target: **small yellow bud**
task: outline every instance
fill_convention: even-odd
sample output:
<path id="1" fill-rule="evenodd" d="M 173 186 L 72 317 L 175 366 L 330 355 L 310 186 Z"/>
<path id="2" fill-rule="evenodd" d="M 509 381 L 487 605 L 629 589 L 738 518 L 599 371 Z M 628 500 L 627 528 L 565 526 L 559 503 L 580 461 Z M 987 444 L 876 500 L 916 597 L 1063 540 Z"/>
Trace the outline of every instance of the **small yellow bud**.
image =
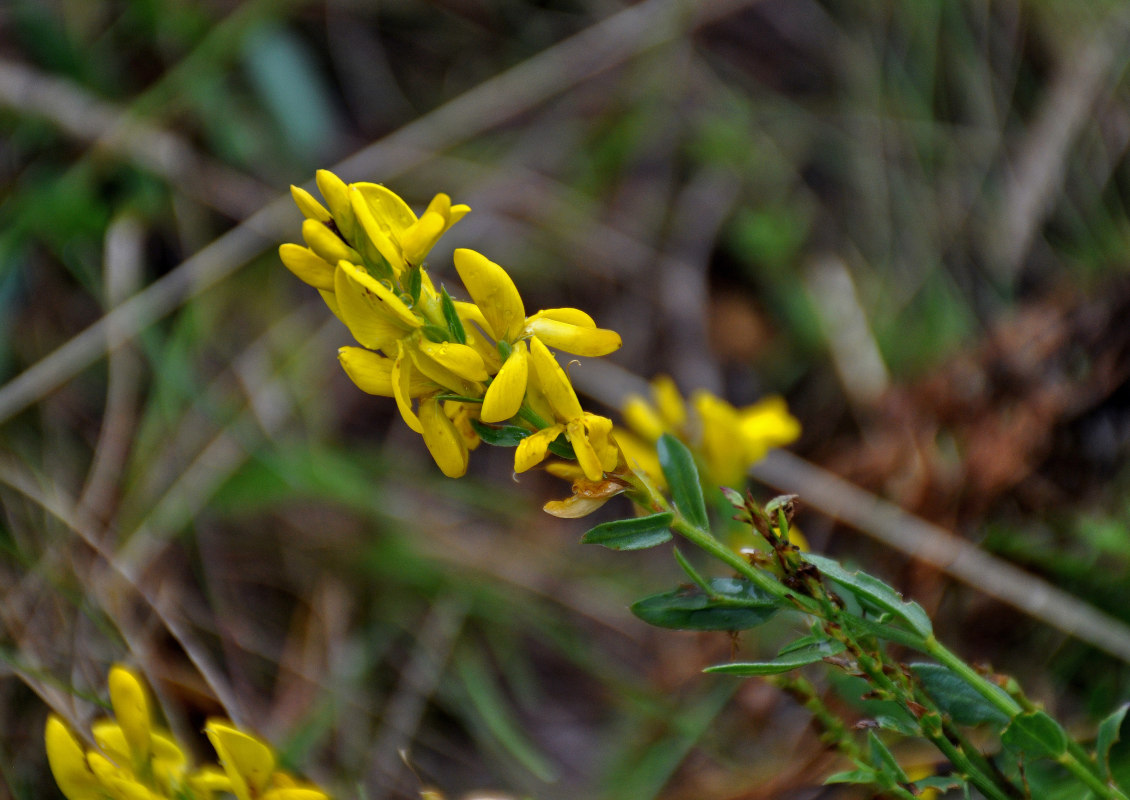
<path id="1" fill-rule="evenodd" d="M 489 423 L 502 422 L 515 416 L 521 407 L 525 394 L 528 375 L 528 353 L 526 343 L 520 340 L 514 347 L 509 356 L 488 388 L 485 395 L 481 413 L 481 420 Z"/>
<path id="2" fill-rule="evenodd" d="M 276 762 L 274 754 L 268 745 L 255 737 L 239 730 L 226 721 L 210 720 L 205 727 L 205 732 L 217 753 L 222 766 L 231 784 L 231 790 L 239 800 L 251 800 L 262 795 L 275 768 Z"/>
<path id="3" fill-rule="evenodd" d="M 59 788 L 67 800 L 95 800 L 102 797 L 100 782 L 88 766 L 83 748 L 75 736 L 59 717 L 53 714 L 49 716 L 45 730 L 45 744 L 49 766 Z"/>
<path id="4" fill-rule="evenodd" d="M 440 469 L 446 476 L 454 478 L 463 476 L 468 468 L 469 454 L 465 441 L 446 414 L 438 401 L 432 398 L 421 401 L 419 415 L 424 442 Z"/>
<path id="5" fill-rule="evenodd" d="M 114 665 L 110 671 L 108 681 L 111 704 L 117 721 L 128 744 L 135 761 L 144 762 L 149 758 L 151 746 L 151 718 L 145 690 L 133 672 L 121 665 Z"/>

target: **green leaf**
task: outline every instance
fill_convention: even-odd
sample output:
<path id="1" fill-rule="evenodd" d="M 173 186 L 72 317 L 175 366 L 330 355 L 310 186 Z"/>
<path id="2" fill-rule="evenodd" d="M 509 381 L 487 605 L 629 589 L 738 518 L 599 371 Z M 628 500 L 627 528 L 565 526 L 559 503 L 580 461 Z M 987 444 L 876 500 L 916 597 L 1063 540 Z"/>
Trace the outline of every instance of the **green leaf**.
<path id="1" fill-rule="evenodd" d="M 910 648 L 925 652 L 925 644 L 926 638 L 911 631 L 869 618 L 852 616 L 845 614 L 844 618 L 849 629 L 856 635 L 866 635 L 873 636 L 900 644 Z"/>
<path id="2" fill-rule="evenodd" d="M 916 633 L 925 638 L 932 635 L 932 624 L 926 612 L 916 602 L 903 600 L 901 594 L 882 581 L 861 571 L 855 572 L 848 571 L 833 559 L 804 553 L 803 559 L 814 565 L 826 576 L 854 595 L 861 603 L 889 612 L 898 618 Z"/>
<path id="3" fill-rule="evenodd" d="M 874 721 L 881 729 L 894 731 L 904 736 L 909 737 L 917 736 L 921 733 L 920 729 L 917 725 L 911 724 L 903 718 L 888 714 L 880 714 L 873 717 Z"/>
<path id="4" fill-rule="evenodd" d="M 877 783 L 877 772 L 873 769 L 860 764 L 860 768 L 855 770 L 836 773 L 826 778 L 824 784 L 873 784 Z"/>
<path id="5" fill-rule="evenodd" d="M 530 431 L 518 426 L 505 425 L 501 426 L 488 425 L 472 418 L 471 425 L 483 441 L 489 445 L 505 447 L 515 447 L 525 438 L 530 435 Z"/>
<path id="6" fill-rule="evenodd" d="M 631 612 L 644 621 L 658 627 L 685 630 L 744 630 L 758 626 L 770 618 L 777 609 L 777 599 L 757 588 L 747 581 L 734 578 L 714 578 L 708 582 L 709 593 L 696 586 L 684 587 L 642 599 L 631 607 Z"/>
<path id="7" fill-rule="evenodd" d="M 705 501 L 697 469 L 690 451 L 680 441 L 670 434 L 663 434 L 657 442 L 658 457 L 672 497 L 680 513 L 693 525 L 703 530 L 709 530 L 709 525 Z"/>
<path id="8" fill-rule="evenodd" d="M 633 550 L 644 549 L 664 543 L 672 539 L 669 527 L 674 515 L 668 511 L 646 516 L 609 522 L 598 525 L 586 532 L 581 541 L 588 544 L 598 544 L 614 550 Z"/>
<path id="9" fill-rule="evenodd" d="M 1044 712 L 1039 711 L 1016 715 L 1001 736 L 1002 744 L 1031 758 L 1057 758 L 1066 752 L 1068 743 L 1064 731 L 1057 722 Z"/>
<path id="10" fill-rule="evenodd" d="M 791 651 L 770 661 L 758 662 L 738 662 L 708 667 L 703 672 L 726 674 L 740 676 L 754 676 L 780 674 L 837 655 L 845 650 L 845 646 L 840 642 L 832 640 L 826 640 L 820 643 Z"/>
<path id="11" fill-rule="evenodd" d="M 874 730 L 870 730 L 868 738 L 872 763 L 878 770 L 887 774 L 898 783 L 903 784 L 908 783 L 909 779 L 891 752 L 876 734 Z"/>
<path id="12" fill-rule="evenodd" d="M 441 306 L 444 318 L 452 335 L 452 339 L 456 342 L 462 344 L 466 344 L 466 333 L 461 320 L 458 316 L 454 303 L 447 291 L 445 287 L 441 287 Z"/>
<path id="13" fill-rule="evenodd" d="M 415 305 L 419 303 L 420 295 L 422 288 L 422 270 L 419 266 L 409 269 L 408 278 L 408 293 L 412 300 L 412 304 Z"/>
<path id="14" fill-rule="evenodd" d="M 571 444 L 565 436 L 565 434 L 561 434 L 553 441 L 548 446 L 548 450 L 552 453 L 560 457 L 572 460 L 576 460 L 575 452 Z"/>
<path id="15" fill-rule="evenodd" d="M 1003 712 L 990 703 L 961 677 L 943 665 L 930 663 L 914 663 L 909 665 L 929 695 L 943 712 L 947 714 L 958 724 L 972 726 L 988 722 L 1001 728 L 1008 724 L 1009 719 Z"/>
<path id="16" fill-rule="evenodd" d="M 954 789 L 960 788 L 966 783 L 958 774 L 951 774 L 949 775 L 940 775 L 932 776 L 913 782 L 913 786 L 921 792 L 927 789 L 933 789 L 940 793 L 944 793 Z"/>
<path id="17" fill-rule="evenodd" d="M 424 324 L 421 329 L 426 338 L 435 343 L 442 343 L 448 341 L 449 332 L 444 328 L 431 324 Z"/>
<path id="18" fill-rule="evenodd" d="M 1109 779 L 1111 775 L 1109 759 L 1111 751 L 1114 745 L 1121 740 L 1121 726 L 1130 708 L 1130 704 L 1125 704 L 1100 722 L 1095 748 L 1097 761 L 1104 779 Z"/>

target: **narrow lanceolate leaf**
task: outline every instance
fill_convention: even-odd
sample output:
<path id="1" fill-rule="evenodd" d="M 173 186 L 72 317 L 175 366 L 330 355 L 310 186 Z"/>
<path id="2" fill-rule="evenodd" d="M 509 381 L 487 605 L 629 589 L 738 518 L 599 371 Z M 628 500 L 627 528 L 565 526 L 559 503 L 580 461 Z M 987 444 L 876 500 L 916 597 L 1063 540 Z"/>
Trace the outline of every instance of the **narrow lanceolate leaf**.
<path id="1" fill-rule="evenodd" d="M 895 781 L 901 784 L 907 783 L 909 779 L 891 752 L 872 729 L 868 735 L 870 755 L 873 766 L 878 770 L 887 774 Z"/>
<path id="2" fill-rule="evenodd" d="M 930 663 L 914 663 L 909 666 L 928 694 L 942 711 L 947 714 L 958 724 L 970 726 L 986 723 L 995 725 L 1001 728 L 1008 723 L 1008 717 L 1000 710 L 986 700 L 983 696 L 956 673 L 943 665 Z"/>
<path id="3" fill-rule="evenodd" d="M 598 525 L 588 531 L 582 538 L 582 543 L 598 544 L 614 550 L 634 550 L 643 549 L 662 544 L 673 539 L 668 527 L 674 518 L 670 512 L 662 512 L 646 516 L 609 522 Z"/>
<path id="4" fill-rule="evenodd" d="M 474 419 L 469 419 L 470 423 L 483 442 L 489 445 L 505 447 L 515 447 L 524 439 L 530 435 L 530 431 L 518 426 L 507 425 L 501 426 L 488 425 Z"/>
<path id="5" fill-rule="evenodd" d="M 448 326 L 453 340 L 461 344 L 466 344 L 466 333 L 462 322 L 458 315 L 453 301 L 445 287 L 441 287 L 441 306 L 444 318 Z"/>
<path id="6" fill-rule="evenodd" d="M 869 606 L 891 613 L 916 633 L 923 637 L 929 637 L 932 633 L 932 624 L 926 612 L 916 602 L 903 600 L 901 594 L 882 581 L 863 572 L 848 571 L 833 559 L 809 554 L 805 554 L 803 558 L 815 566 L 827 577 L 834 581 L 852 594 L 865 606 Z"/>
<path id="7" fill-rule="evenodd" d="M 1130 704 L 1125 704 L 1103 720 L 1099 727 L 1096 742 L 1096 757 L 1104 779 L 1109 779 L 1111 775 L 1110 764 L 1110 756 L 1113 746 L 1121 740 L 1121 727 L 1130 708 Z"/>
<path id="8" fill-rule="evenodd" d="M 714 578 L 707 583 L 708 592 L 697 586 L 681 587 L 672 591 L 647 597 L 631 606 L 631 612 L 647 623 L 659 627 L 684 630 L 743 630 L 755 627 L 769 619 L 778 608 L 778 600 L 757 588 L 747 581 L 734 578 Z"/>
<path id="9" fill-rule="evenodd" d="M 755 662 L 737 662 L 713 666 L 703 670 L 707 672 L 741 676 L 754 676 L 780 674 L 842 653 L 846 647 L 841 643 L 830 639 L 826 641 L 789 651 L 769 661 Z"/>
<path id="10" fill-rule="evenodd" d="M 408 293 L 414 304 L 419 302 L 422 285 L 422 270 L 419 266 L 409 270 L 408 281 Z"/>
<path id="11" fill-rule="evenodd" d="M 663 434 L 657 442 L 657 451 L 661 466 L 673 499 L 679 511 L 688 522 L 703 530 L 708 530 L 708 520 L 706 506 L 697 468 L 690 452 L 680 441 L 670 434 Z"/>
<path id="12" fill-rule="evenodd" d="M 1064 754 L 1068 748 L 1066 735 L 1058 723 L 1044 712 L 1039 711 L 1016 715 L 1001 736 L 1001 742 L 1007 748 L 1018 751 L 1031 758 L 1039 758 L 1043 757 L 1056 758 Z"/>

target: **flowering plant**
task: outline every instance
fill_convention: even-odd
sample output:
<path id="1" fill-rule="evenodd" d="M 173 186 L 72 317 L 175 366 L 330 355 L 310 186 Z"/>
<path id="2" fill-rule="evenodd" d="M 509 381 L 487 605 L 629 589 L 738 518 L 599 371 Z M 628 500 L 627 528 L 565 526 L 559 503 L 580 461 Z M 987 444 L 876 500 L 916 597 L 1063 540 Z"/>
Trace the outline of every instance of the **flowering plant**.
<path id="1" fill-rule="evenodd" d="M 577 355 L 602 356 L 619 348 L 620 338 L 577 309 L 550 309 L 528 316 L 516 287 L 503 268 L 471 250 L 455 250 L 455 267 L 472 301 L 455 302 L 444 288 L 436 290 L 421 261 L 440 235 L 469 210 L 438 194 L 419 220 L 393 192 L 373 184 L 347 184 L 323 171 L 317 179 L 330 211 L 297 187 L 293 195 L 307 218 L 302 231 L 308 247 L 284 244 L 279 253 L 290 270 L 315 287 L 364 348 L 344 347 L 339 354 L 346 372 L 365 392 L 394 397 L 406 424 L 419 433 L 445 475 L 460 476 L 467 470 L 468 454 L 480 441 L 515 447 L 515 472 L 541 464 L 550 453 L 560 458 L 545 468 L 572 481 L 572 498 L 546 503 L 545 510 L 562 517 L 583 517 L 620 493 L 631 499 L 635 516 L 593 526 L 581 541 L 621 551 L 663 546 L 677 535 L 730 569 L 730 577 L 705 578 L 676 547 L 671 551 L 691 583 L 638 601 L 631 610 L 647 623 L 666 628 L 736 632 L 756 627 L 781 611 L 801 618 L 803 634 L 768 661 L 724 663 L 706 671 L 738 676 L 769 676 L 811 709 L 829 744 L 839 749 L 854 766 L 827 781 L 870 784 L 887 796 L 907 798 L 958 788 L 995 800 L 1070 792 L 1071 796 L 1124 799 L 1130 765 L 1111 757 L 1127 708 L 1105 720 L 1095 747 L 1088 752 L 1007 677 L 976 670 L 938 642 L 925 611 L 874 576 L 846 569 L 834 560 L 803 552 L 803 541 L 792 526 L 793 496 L 778 498 L 765 505 L 729 487 L 721 490 L 731 514 L 760 540 L 761 548 L 736 550 L 714 533 L 708 495 L 719 485 L 742 484 L 747 469 L 772 447 L 788 444 L 799 435 L 799 425 L 779 398 L 739 410 L 705 391 L 694 394 L 692 415 L 670 378 L 656 379 L 653 400 L 632 396 L 622 410 L 628 429 L 614 429 L 611 419 L 585 411 L 550 347 Z M 784 677 L 809 664 L 825 663 L 869 684 L 868 696 L 893 708 L 869 722 L 863 737 L 839 721 L 804 678 Z M 887 745 L 897 737 L 921 737 L 934 745 L 951 765 L 948 775 L 907 774 Z M 990 758 L 968 733 L 978 726 L 995 735 L 1000 750 Z M 893 652 L 924 653 L 930 662 L 905 664 Z"/>
<path id="2" fill-rule="evenodd" d="M 690 583 L 640 599 L 631 609 L 641 620 L 661 628 L 736 633 L 758 627 L 779 613 L 797 620 L 797 637 L 769 660 L 719 663 L 706 671 L 741 677 L 765 677 L 802 702 L 822 731 L 824 741 L 843 755 L 849 766 L 826 781 L 869 785 L 884 796 L 909 799 L 955 790 L 992 800 L 1031 797 L 1130 799 L 1130 751 L 1119 746 L 1128 706 L 1104 719 L 1094 744 L 1084 746 L 1026 696 L 1013 679 L 968 664 L 938 641 L 926 612 L 878 578 L 809 552 L 793 523 L 795 496 L 778 497 L 764 504 L 732 488 L 769 449 L 795 441 L 801 428 L 778 397 L 739 410 L 710 393 L 696 392 L 688 406 L 670 378 L 656 379 L 651 398 L 629 397 L 622 410 L 625 428 L 585 408 L 553 351 L 595 358 L 619 349 L 621 337 L 576 308 L 550 308 L 530 314 L 506 269 L 473 250 L 456 249 L 453 263 L 468 299 L 457 298 L 431 277 L 424 260 L 439 238 L 470 210 L 440 193 L 419 218 L 398 195 L 375 183 L 347 184 L 324 170 L 316 178 L 326 205 L 294 186 L 305 244 L 282 244 L 279 257 L 294 274 L 315 288 L 358 343 L 338 350 L 343 369 L 363 392 L 393 399 L 405 424 L 419 435 L 444 475 L 461 477 L 480 443 L 514 448 L 514 472 L 540 467 L 571 482 L 571 496 L 545 504 L 545 511 L 560 517 L 583 517 L 621 494 L 630 501 L 630 515 L 596 524 L 581 539 L 620 552 L 663 546 L 677 539 L 702 551 L 726 570 L 725 576 L 705 576 L 676 545 L 670 551 Z M 190 768 L 183 749 L 168 733 L 153 728 L 144 688 L 128 668 L 114 667 L 109 682 L 114 718 L 93 725 L 94 748 L 86 748 L 62 720 L 52 715 L 46 729 L 47 753 L 56 781 L 68 800 L 210 797 L 224 791 L 241 800 L 320 800 L 328 795 L 278 769 L 271 746 L 225 721 L 211 720 L 204 730 L 219 756 L 219 766 Z M 882 704 L 867 721 L 850 726 L 797 671 L 811 666 L 827 666 L 860 681 L 865 698 Z M 936 747 L 948 767 L 907 770 L 891 751 L 899 739 L 923 739 Z M 735 521 L 757 547 L 737 547 L 727 534 Z M 929 659 L 907 664 L 909 652 Z"/>

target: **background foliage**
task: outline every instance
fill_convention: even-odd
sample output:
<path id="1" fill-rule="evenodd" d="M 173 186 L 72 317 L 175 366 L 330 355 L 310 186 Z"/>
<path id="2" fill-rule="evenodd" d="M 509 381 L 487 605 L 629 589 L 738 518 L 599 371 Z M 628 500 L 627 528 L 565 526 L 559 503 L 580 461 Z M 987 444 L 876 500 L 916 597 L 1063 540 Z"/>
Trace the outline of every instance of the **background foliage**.
<path id="1" fill-rule="evenodd" d="M 345 159 L 343 178 L 384 181 L 419 208 L 438 190 L 475 209 L 432 253 L 432 270 L 444 275 L 454 245 L 480 247 L 509 269 L 530 306 L 581 306 L 626 341 L 613 360 L 639 375 L 670 372 L 684 390 L 709 387 L 741 405 L 769 391 L 784 393 L 807 431 L 796 452 L 1017 564 L 1090 604 L 1130 625 L 1128 351 L 1128 15 L 1122 3 L 715 0 L 711 3 L 479 0 L 311 2 L 12 0 L 0 7 L 0 739 L 0 787 L 15 797 L 51 796 L 40 736 L 47 703 L 74 718 L 90 715 L 109 663 L 125 658 L 141 667 L 183 739 L 220 709 L 281 745 L 290 766 L 347 796 L 414 797 L 421 785 L 396 754 L 404 747 L 421 778 L 451 794 L 487 787 L 535 797 L 795 797 L 836 769 L 797 706 L 765 684 L 699 674 L 732 647 L 725 635 L 652 631 L 629 615 L 628 603 L 679 580 L 663 553 L 618 554 L 577 545 L 583 526 L 545 517 L 538 506 L 562 487 L 535 474 L 512 483 L 508 451 L 476 453 L 468 479 L 447 482 L 389 404 L 360 394 L 339 371 L 333 354 L 349 335 L 278 262 L 273 247 L 298 235 L 285 188 Z M 1083 730 L 1128 694 L 1125 664 L 1066 634 L 946 575 L 811 511 L 797 518 L 813 546 L 884 575 L 925 606 L 954 651 L 1018 675 L 1051 710 Z M 772 623 L 736 644 L 746 661 L 774 654 L 782 641 Z M 594 380 L 584 367 L 573 372 L 615 398 L 622 374 Z"/>

